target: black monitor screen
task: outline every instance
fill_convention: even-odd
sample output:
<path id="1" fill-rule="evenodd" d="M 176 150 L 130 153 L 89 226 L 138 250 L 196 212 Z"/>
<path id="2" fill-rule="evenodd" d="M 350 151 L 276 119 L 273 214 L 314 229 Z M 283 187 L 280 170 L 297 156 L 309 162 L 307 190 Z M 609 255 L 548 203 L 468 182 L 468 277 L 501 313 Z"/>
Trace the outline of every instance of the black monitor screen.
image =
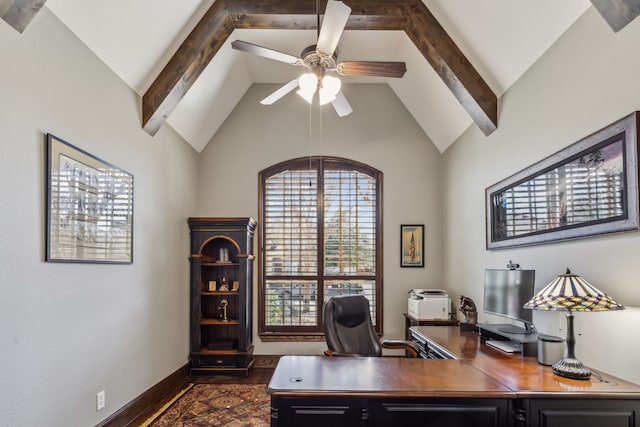
<path id="1" fill-rule="evenodd" d="M 523 305 L 533 297 L 534 293 L 534 282 L 535 270 L 510 270 L 488 269 L 485 270 L 484 293 L 484 312 L 505 317 L 522 322 L 524 323 L 525 329 L 514 327 L 505 329 L 504 332 L 519 333 L 531 332 L 532 310 L 523 308 Z"/>

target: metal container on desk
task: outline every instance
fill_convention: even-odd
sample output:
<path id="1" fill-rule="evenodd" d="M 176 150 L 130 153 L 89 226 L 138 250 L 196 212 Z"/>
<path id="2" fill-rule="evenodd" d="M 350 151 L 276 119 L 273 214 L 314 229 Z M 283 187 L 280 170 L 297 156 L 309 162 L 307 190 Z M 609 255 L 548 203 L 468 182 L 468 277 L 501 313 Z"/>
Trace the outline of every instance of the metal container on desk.
<path id="1" fill-rule="evenodd" d="M 538 334 L 538 363 L 545 365 L 553 365 L 564 357 L 564 340 L 559 337 L 541 334 Z"/>

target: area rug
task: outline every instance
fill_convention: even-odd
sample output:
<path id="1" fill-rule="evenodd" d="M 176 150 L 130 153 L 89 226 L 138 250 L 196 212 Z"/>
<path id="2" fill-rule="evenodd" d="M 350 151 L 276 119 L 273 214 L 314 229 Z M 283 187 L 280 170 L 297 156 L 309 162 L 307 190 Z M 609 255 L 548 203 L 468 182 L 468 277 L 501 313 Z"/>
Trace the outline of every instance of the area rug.
<path id="1" fill-rule="evenodd" d="M 196 384 L 187 391 L 150 423 L 148 427 L 184 427 L 207 426 L 243 427 L 261 427 L 270 425 L 270 399 L 265 390 L 266 384 Z"/>

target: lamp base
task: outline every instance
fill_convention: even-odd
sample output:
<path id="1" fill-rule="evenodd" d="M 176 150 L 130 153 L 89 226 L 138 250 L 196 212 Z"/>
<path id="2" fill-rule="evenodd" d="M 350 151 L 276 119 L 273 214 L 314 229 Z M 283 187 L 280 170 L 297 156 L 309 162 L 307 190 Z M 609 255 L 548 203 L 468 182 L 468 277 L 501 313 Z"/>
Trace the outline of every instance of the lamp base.
<path id="1" fill-rule="evenodd" d="M 585 380 L 589 379 L 591 375 L 591 371 L 587 368 L 578 360 L 574 358 L 566 358 L 559 361 L 552 366 L 553 372 L 554 374 L 568 378 L 580 380 Z"/>

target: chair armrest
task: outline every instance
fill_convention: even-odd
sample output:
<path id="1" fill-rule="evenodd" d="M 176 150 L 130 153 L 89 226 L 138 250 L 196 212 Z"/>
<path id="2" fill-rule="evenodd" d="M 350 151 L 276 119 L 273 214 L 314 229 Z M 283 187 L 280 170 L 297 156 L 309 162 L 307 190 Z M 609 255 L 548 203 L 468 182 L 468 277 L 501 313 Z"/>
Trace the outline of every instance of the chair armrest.
<path id="1" fill-rule="evenodd" d="M 383 340 L 381 344 L 383 348 L 394 349 L 401 349 L 407 351 L 412 358 L 416 358 L 419 353 L 419 347 L 416 343 L 412 341 L 400 340 L 393 340 L 389 339 L 387 340 Z"/>
<path id="2" fill-rule="evenodd" d="M 325 356 L 336 357 L 362 357 L 362 355 L 354 353 L 347 353 L 335 352 L 329 349 L 325 349 L 324 354 Z"/>

